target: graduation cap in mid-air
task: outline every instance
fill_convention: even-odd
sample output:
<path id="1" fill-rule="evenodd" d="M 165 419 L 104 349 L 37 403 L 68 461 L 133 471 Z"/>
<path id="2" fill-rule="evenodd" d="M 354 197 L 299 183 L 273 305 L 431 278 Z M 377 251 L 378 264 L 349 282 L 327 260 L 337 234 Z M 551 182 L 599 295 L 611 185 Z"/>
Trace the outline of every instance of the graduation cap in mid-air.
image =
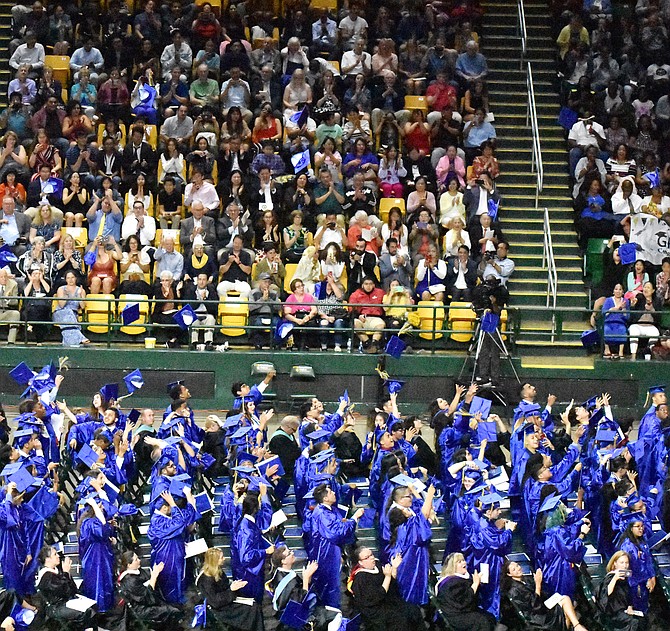
<path id="1" fill-rule="evenodd" d="M 586 348 L 598 345 L 600 341 L 600 336 L 597 330 L 593 329 L 590 329 L 583 332 L 580 337 L 582 345 Z"/>
<path id="2" fill-rule="evenodd" d="M 88 444 L 84 444 L 80 450 L 77 454 L 77 458 L 80 460 L 90 469 L 94 464 L 98 462 L 99 456 Z"/>
<path id="3" fill-rule="evenodd" d="M 618 249 L 618 253 L 622 264 L 627 265 L 634 263 L 636 259 L 637 255 L 637 244 L 630 242 L 621 244 Z"/>
<path id="4" fill-rule="evenodd" d="M 0 266 L 5 266 L 18 261 L 18 257 L 12 251 L 9 245 L 5 244 L 0 247 Z"/>
<path id="5" fill-rule="evenodd" d="M 392 335 L 389 339 L 385 348 L 385 353 L 396 359 L 400 359 L 403 353 L 407 347 L 407 345 L 401 338 L 396 335 Z"/>
<path id="6" fill-rule="evenodd" d="M 144 383 L 143 377 L 141 372 L 139 369 L 135 369 L 130 373 L 123 377 L 124 382 L 127 388 L 129 394 L 131 394 L 137 390 L 141 389 L 143 387 Z"/>
<path id="7" fill-rule="evenodd" d="M 16 486 L 18 492 L 23 493 L 37 481 L 41 482 L 41 479 L 33 477 L 28 471 L 26 467 L 22 467 L 8 477 L 9 482 L 13 482 Z"/>
<path id="8" fill-rule="evenodd" d="M 275 331 L 275 340 L 284 340 L 291 332 L 294 328 L 294 323 L 290 322 L 286 320 L 278 320 Z"/>
<path id="9" fill-rule="evenodd" d="M 126 305 L 121 312 L 121 317 L 123 325 L 127 326 L 140 319 L 140 308 L 139 303 L 132 303 Z"/>
<path id="10" fill-rule="evenodd" d="M 115 383 L 111 383 L 102 386 L 99 391 L 102 398 L 104 402 L 108 402 L 113 400 L 116 401 L 119 395 L 119 386 Z"/>
<path id="11" fill-rule="evenodd" d="M 290 600 L 284 610 L 281 616 L 280 623 L 290 628 L 300 630 L 306 626 L 310 617 L 310 606 L 305 602 L 299 602 L 294 600 Z"/>
<path id="12" fill-rule="evenodd" d="M 26 504 L 31 510 L 43 520 L 45 521 L 51 518 L 55 513 L 59 506 L 59 496 L 55 493 L 51 493 L 46 486 L 42 486 Z"/>
<path id="13" fill-rule="evenodd" d="M 554 510 L 558 505 L 561 501 L 561 497 L 555 494 L 551 494 L 545 498 L 540 507 L 538 512 L 546 512 Z"/>
<path id="14" fill-rule="evenodd" d="M 186 304 L 178 311 L 173 315 L 173 318 L 178 325 L 182 330 L 187 330 L 193 323 L 197 321 L 197 316 L 195 312 L 192 307 L 188 304 Z"/>

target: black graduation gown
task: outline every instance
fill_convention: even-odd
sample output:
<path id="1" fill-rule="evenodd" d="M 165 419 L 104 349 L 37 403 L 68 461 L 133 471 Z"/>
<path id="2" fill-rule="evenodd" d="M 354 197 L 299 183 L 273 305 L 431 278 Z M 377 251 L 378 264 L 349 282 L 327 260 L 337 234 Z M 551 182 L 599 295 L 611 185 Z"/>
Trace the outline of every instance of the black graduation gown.
<path id="1" fill-rule="evenodd" d="M 343 473 L 349 477 L 365 476 L 368 470 L 360 461 L 362 450 L 362 444 L 355 432 L 344 431 L 340 436 L 334 435 L 333 438 L 337 457 L 342 460 L 341 467 Z M 353 460 L 353 462 L 345 462 L 349 460 Z"/>
<path id="2" fill-rule="evenodd" d="M 525 579 L 521 582 L 514 580 L 510 581 L 511 585 L 508 592 L 508 596 L 515 606 L 523 615 L 527 623 L 527 629 L 541 631 L 548 629 L 555 631 L 567 631 L 567 625 L 564 613 L 561 606 L 557 604 L 554 608 L 549 609 L 544 605 L 545 595 L 538 596 L 533 588 Z"/>
<path id="3" fill-rule="evenodd" d="M 392 580 L 388 593 L 383 587 L 384 575 L 378 566 L 376 573 L 359 568 L 354 577 L 351 588 L 354 597 L 355 607 L 360 613 L 368 631 L 403 631 L 408 629 L 408 620 L 403 601 L 398 591 L 396 582 Z"/>
<path id="4" fill-rule="evenodd" d="M 171 624 L 177 626 L 182 617 L 180 609 L 163 601 L 153 588 L 144 584 L 151 578 L 146 570 L 141 570 L 137 573 L 126 572 L 120 576 L 119 587 L 120 593 L 136 617 L 150 624 L 158 625 L 162 628 L 169 628 Z"/>
<path id="5" fill-rule="evenodd" d="M 66 602 L 77 596 L 77 587 L 69 573 L 42 570 L 38 576 L 37 589 L 45 601 L 47 617 L 62 622 L 67 622 L 69 628 L 83 630 L 91 625 L 97 609 L 95 605 L 83 612 L 68 608 Z"/>
<path id="6" fill-rule="evenodd" d="M 231 591 L 229 578 L 223 572 L 220 579 L 216 581 L 211 577 L 202 574 L 197 581 L 197 586 L 202 596 L 206 599 L 208 607 L 207 615 L 212 615 L 221 623 L 230 625 L 236 629 L 244 631 L 263 631 L 264 627 L 261 607 L 256 603 L 250 605 L 235 603 L 235 593 Z"/>
<path id="7" fill-rule="evenodd" d="M 631 603 L 629 583 L 626 580 L 622 581 L 617 581 L 615 588 L 611 595 L 607 594 L 608 587 L 614 576 L 614 572 L 609 572 L 596 589 L 596 602 L 603 620 L 606 621 L 609 629 L 615 629 L 621 631 L 642 631 L 646 630 L 648 626 L 646 618 L 628 615 L 625 611 Z"/>
<path id="8" fill-rule="evenodd" d="M 466 579 L 459 576 L 451 576 L 440 580 L 437 596 L 437 602 L 440 609 L 455 631 L 493 631 L 497 623 L 495 617 L 479 608 L 477 602 L 477 595 L 473 592 L 471 579 Z"/>

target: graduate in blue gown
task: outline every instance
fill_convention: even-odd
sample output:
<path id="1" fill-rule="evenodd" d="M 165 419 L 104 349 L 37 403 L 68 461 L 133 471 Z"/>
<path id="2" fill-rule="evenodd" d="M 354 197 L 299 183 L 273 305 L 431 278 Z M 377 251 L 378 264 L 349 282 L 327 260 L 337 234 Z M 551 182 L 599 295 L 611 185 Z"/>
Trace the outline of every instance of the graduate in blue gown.
<path id="1" fill-rule="evenodd" d="M 631 595 L 631 602 L 633 609 L 647 613 L 649 606 L 649 593 L 654 590 L 656 583 L 655 570 L 650 550 L 646 541 L 644 517 L 640 512 L 633 512 L 625 515 L 622 519 L 621 527 L 622 533 L 619 549 L 628 555 L 630 564 L 631 575 L 628 579 Z"/>
<path id="2" fill-rule="evenodd" d="M 537 562 L 542 570 L 543 579 L 550 593 L 559 593 L 573 599 L 576 585 L 576 568 L 583 560 L 586 550 L 584 539 L 590 530 L 590 521 L 585 518 L 574 524 L 567 524 L 567 510 L 557 495 L 551 495 L 543 500 L 537 522 L 537 529 L 539 533 Z"/>
<path id="3" fill-rule="evenodd" d="M 99 612 L 106 612 L 111 610 L 115 607 L 114 590 L 114 573 L 115 568 L 114 555 L 115 530 L 108 520 L 101 504 L 95 495 L 91 495 L 85 501 L 86 507 L 79 519 L 78 525 L 79 543 L 79 554 L 81 562 L 83 582 L 80 589 L 84 595 L 97 601 Z"/>
<path id="4" fill-rule="evenodd" d="M 512 521 L 499 519 L 501 513 L 500 504 L 501 496 L 494 492 L 479 498 L 482 514 L 476 527 L 471 534 L 470 539 L 472 550 L 472 571 L 477 570 L 482 573 L 482 564 L 488 565 L 489 579 L 487 583 L 482 583 L 479 591 L 481 607 L 500 620 L 500 582 L 505 556 L 512 551 L 512 536 L 517 524 Z"/>
<path id="5" fill-rule="evenodd" d="M 186 506 L 182 508 L 178 507 L 175 500 L 170 492 L 164 491 L 151 517 L 148 533 L 148 537 L 151 544 L 151 566 L 162 563 L 164 567 L 158 578 L 158 586 L 165 601 L 171 604 L 182 604 L 185 599 L 185 544 L 188 534 L 188 528 L 200 517 L 195 508 L 195 502 L 188 486 L 184 486 L 183 492 L 187 500 Z"/>
<path id="6" fill-rule="evenodd" d="M 648 388 L 648 392 L 652 400 L 652 405 L 650 406 L 641 420 L 638 432 L 638 440 L 643 440 L 646 436 L 650 428 L 654 426 L 657 422 L 655 418 L 657 406 L 662 403 L 667 403 L 667 396 L 665 392 L 665 386 L 661 385 Z"/>
<path id="7" fill-rule="evenodd" d="M 467 516 L 473 508 L 477 497 L 487 492 L 487 487 L 481 484 L 483 478 L 479 469 L 469 468 L 464 468 L 461 475 L 462 479 L 458 495 L 452 503 L 448 534 L 443 557 L 443 561 L 450 553 L 461 552 L 465 547 L 465 525 Z"/>
<path id="8" fill-rule="evenodd" d="M 248 491 L 242 502 L 242 516 L 234 527 L 231 543 L 231 563 L 234 580 L 246 581 L 246 585 L 239 591 L 241 595 L 254 598 L 259 604 L 263 599 L 264 582 L 264 569 L 266 558 L 274 552 L 274 546 L 263 538 L 261 527 L 257 520 L 257 516 L 261 508 L 262 499 L 266 491 L 265 486 L 261 485 L 261 493 Z"/>
<path id="9" fill-rule="evenodd" d="M 344 519 L 339 512 L 336 505 L 337 500 L 335 492 L 323 483 L 313 490 L 313 495 L 317 504 L 312 515 L 310 538 L 309 561 L 318 561 L 318 569 L 314 575 L 312 585 L 317 596 L 319 604 L 340 609 L 341 600 L 340 579 L 342 557 L 342 546 L 353 543 L 355 539 L 355 531 L 359 520 L 364 514 L 364 508 L 358 509 L 351 519 Z"/>
<path id="10" fill-rule="evenodd" d="M 396 506 L 389 511 L 389 522 L 391 529 L 391 538 L 386 550 L 386 558 L 392 558 L 397 555 L 402 555 L 402 561 L 397 571 L 397 582 L 403 600 L 410 605 L 421 606 L 428 603 L 428 576 L 430 564 L 430 542 L 432 534 L 429 520 L 433 514 L 432 502 L 435 494 L 435 488 L 432 484 L 426 491 L 424 501 L 420 511 L 416 514 L 411 508 L 413 496 L 408 487 L 399 487 L 394 490 L 392 498 Z"/>
<path id="11" fill-rule="evenodd" d="M 10 482 L 4 492 L 4 497 L 0 505 L 0 558 L 3 574 L 3 585 L 6 590 L 15 590 L 18 594 L 31 593 L 30 585 L 26 585 L 24 570 L 25 561 L 28 553 L 21 523 L 20 508 L 23 499 L 17 490 L 15 483 Z"/>

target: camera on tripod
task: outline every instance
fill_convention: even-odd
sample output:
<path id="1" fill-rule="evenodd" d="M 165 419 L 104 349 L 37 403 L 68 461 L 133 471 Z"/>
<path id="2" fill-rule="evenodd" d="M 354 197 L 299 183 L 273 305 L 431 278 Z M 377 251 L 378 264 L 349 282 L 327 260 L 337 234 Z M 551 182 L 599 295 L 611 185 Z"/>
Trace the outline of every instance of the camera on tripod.
<path id="1" fill-rule="evenodd" d="M 499 279 L 493 276 L 490 276 L 485 279 L 473 290 L 472 303 L 472 308 L 480 318 L 486 310 L 491 310 L 499 315 L 502 310 L 506 305 L 509 299 L 509 293 L 506 287 L 500 283 Z"/>

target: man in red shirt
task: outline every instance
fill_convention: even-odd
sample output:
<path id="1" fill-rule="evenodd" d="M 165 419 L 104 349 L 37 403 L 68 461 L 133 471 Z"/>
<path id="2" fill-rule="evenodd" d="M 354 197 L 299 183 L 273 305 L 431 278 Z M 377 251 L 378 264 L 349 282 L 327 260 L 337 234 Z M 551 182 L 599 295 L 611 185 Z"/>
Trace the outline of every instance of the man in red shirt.
<path id="1" fill-rule="evenodd" d="M 352 307 L 354 318 L 354 327 L 366 353 L 373 354 L 379 351 L 379 343 L 382 339 L 385 325 L 383 318 L 384 313 L 382 304 L 385 292 L 376 286 L 374 277 L 366 276 L 363 280 L 361 287 L 350 296 L 349 303 L 367 306 Z"/>
<path id="2" fill-rule="evenodd" d="M 438 72 L 436 75 L 436 80 L 429 85 L 426 91 L 426 100 L 431 112 L 428 117 L 428 122 L 432 124 L 439 116 L 435 117 L 434 113 L 440 114 L 442 110 L 445 106 L 450 106 L 454 111 L 458 111 L 457 94 L 456 88 L 448 82 L 446 72 Z"/>

